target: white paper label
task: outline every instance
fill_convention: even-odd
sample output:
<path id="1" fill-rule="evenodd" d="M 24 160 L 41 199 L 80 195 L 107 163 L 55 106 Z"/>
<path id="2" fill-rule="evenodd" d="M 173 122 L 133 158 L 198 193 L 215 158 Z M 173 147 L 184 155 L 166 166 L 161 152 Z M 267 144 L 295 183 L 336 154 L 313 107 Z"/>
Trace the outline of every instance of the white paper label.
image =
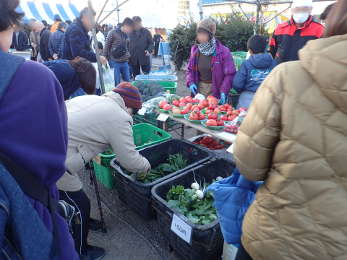
<path id="1" fill-rule="evenodd" d="M 234 145 L 232 144 L 227 150 L 227 152 L 233 154 L 234 149 Z"/>
<path id="2" fill-rule="evenodd" d="M 172 231 L 182 239 L 188 243 L 191 243 L 192 227 L 190 226 L 176 215 L 174 213 L 171 225 L 171 231 Z"/>
<path id="3" fill-rule="evenodd" d="M 166 122 L 168 120 L 169 116 L 170 115 L 166 114 L 161 113 L 158 117 L 157 120 L 159 121 Z"/>

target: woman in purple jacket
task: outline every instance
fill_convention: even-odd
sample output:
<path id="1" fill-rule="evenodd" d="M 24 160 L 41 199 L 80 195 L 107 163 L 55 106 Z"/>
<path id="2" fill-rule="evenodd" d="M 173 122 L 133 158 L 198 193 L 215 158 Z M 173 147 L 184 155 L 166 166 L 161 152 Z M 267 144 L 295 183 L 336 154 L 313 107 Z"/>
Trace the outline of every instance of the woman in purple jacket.
<path id="1" fill-rule="evenodd" d="M 186 80 L 188 89 L 189 87 L 192 94 L 195 95 L 199 93 L 205 96 L 213 95 L 220 100 L 220 104 L 225 104 L 230 90 L 232 86 L 233 79 L 236 72 L 235 66 L 231 54 L 230 50 L 215 38 L 216 28 L 216 23 L 211 19 L 205 19 L 199 23 L 197 30 L 197 40 L 198 44 L 194 45 L 191 50 L 191 55 L 189 60 L 187 76 Z"/>
<path id="2" fill-rule="evenodd" d="M 56 183 L 64 173 L 68 139 L 67 132 L 67 117 L 62 88 L 53 73 L 43 65 L 35 62 L 23 60 L 13 72 L 13 67 L 4 65 L 1 69 L 0 77 L 1 81 L 9 74 L 13 75 L 11 79 L 3 83 L 3 87 L 1 92 L 0 113 L 0 152 L 14 162 L 28 174 L 32 174 L 49 192 L 54 200 L 58 200 L 58 194 Z M 59 260 L 75 260 L 79 259 L 74 246 L 74 242 L 69 232 L 66 221 L 54 211 L 50 210 L 37 199 L 27 196 L 28 199 L 45 225 L 48 231 L 52 232 L 57 248 Z M 19 0 L 0 0 L 0 54 L 2 58 L 2 64 L 13 64 L 18 58 L 8 54 L 14 28 L 19 24 L 22 15 L 17 13 L 16 9 L 19 4 Z M 35 227 L 35 223 L 30 223 Z"/>

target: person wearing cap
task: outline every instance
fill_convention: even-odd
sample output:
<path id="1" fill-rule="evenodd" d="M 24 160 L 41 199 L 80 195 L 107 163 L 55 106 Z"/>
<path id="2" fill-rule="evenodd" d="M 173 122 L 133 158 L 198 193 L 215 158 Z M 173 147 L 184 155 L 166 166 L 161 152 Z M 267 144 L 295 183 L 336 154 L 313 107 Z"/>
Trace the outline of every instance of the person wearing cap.
<path id="1" fill-rule="evenodd" d="M 220 104 L 225 104 L 230 90 L 232 86 L 233 79 L 236 72 L 235 66 L 231 54 L 230 50 L 215 38 L 216 28 L 216 23 L 211 19 L 205 19 L 199 23 L 197 30 L 197 43 L 192 48 L 187 71 L 186 84 L 194 96 L 199 93 L 207 97 L 207 96 L 212 95 L 220 100 Z"/>
<path id="2" fill-rule="evenodd" d="M 294 61 L 299 60 L 298 54 L 299 50 L 303 48 L 308 41 L 316 39 L 321 38 L 324 32 L 324 26 L 317 21 L 315 21 L 312 15 L 313 4 L 312 0 L 294 0 L 291 7 L 292 15 L 290 20 L 279 25 L 278 26 L 273 34 L 270 44 L 270 52 L 278 64 L 283 62 Z"/>
<path id="3" fill-rule="evenodd" d="M 52 25 L 50 30 L 52 34 L 53 33 L 55 32 L 59 29 L 58 28 L 59 25 L 62 21 L 61 17 L 57 14 L 55 15 L 54 16 L 54 23 Z"/>
<path id="4" fill-rule="evenodd" d="M 90 202 L 83 189 L 83 185 L 77 174 L 86 167 L 84 166 L 99 154 L 111 148 L 113 152 L 117 155 L 116 159 L 122 167 L 130 172 L 137 173 L 145 173 L 149 171 L 151 166 L 147 159 L 140 155 L 134 143 L 132 127 L 133 123 L 132 117 L 142 106 L 141 96 L 139 90 L 129 82 L 123 82 L 116 87 L 113 91 L 107 93 L 102 96 L 92 95 L 79 96 L 66 102 L 68 118 L 68 146 L 66 162 L 66 167 L 67 171 L 57 184 L 62 199 L 73 205 L 77 204 L 82 214 L 83 223 L 82 248 L 81 256 L 90 256 L 92 260 L 105 254 L 103 250 L 99 248 L 87 245 L 88 230 L 92 224 L 93 229 L 98 226 L 97 221 L 90 220 Z"/>

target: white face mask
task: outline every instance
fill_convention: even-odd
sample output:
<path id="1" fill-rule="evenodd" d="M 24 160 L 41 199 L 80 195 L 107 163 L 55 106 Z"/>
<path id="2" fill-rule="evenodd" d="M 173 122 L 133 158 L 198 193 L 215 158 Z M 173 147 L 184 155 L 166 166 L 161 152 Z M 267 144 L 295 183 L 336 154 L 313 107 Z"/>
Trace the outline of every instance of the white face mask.
<path id="1" fill-rule="evenodd" d="M 305 23 L 308 19 L 310 15 L 309 13 L 294 13 L 293 15 L 293 19 L 295 22 L 296 23 L 300 24 Z"/>

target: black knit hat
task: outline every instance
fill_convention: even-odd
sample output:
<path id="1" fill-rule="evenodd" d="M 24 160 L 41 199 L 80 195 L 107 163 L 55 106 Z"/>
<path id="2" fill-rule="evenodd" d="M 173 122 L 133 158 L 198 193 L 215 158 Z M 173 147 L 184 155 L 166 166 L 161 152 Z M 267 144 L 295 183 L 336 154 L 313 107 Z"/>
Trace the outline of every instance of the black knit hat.
<path id="1" fill-rule="evenodd" d="M 263 53 L 266 51 L 267 46 L 268 42 L 266 37 L 259 35 L 254 35 L 248 40 L 247 44 L 247 48 L 253 52 L 254 54 Z"/>

